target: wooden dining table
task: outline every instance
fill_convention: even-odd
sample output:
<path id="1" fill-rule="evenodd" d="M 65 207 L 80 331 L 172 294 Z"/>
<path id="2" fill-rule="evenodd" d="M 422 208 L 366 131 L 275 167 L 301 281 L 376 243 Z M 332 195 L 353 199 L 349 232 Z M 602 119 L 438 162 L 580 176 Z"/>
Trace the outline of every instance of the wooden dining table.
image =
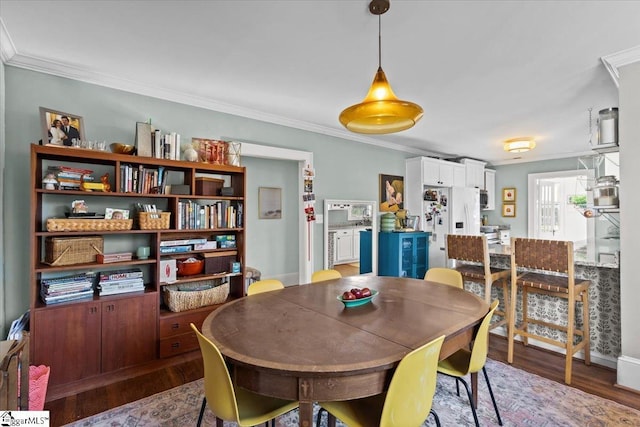
<path id="1" fill-rule="evenodd" d="M 353 276 L 257 294 L 236 300 L 212 312 L 203 323 L 202 333 L 215 343 L 230 365 L 235 385 L 264 395 L 299 401 L 299 426 L 313 427 L 313 403 L 320 401 L 345 400 L 369 396 L 385 392 L 396 366 L 407 353 L 442 335 L 446 336 L 441 351 L 441 360 L 470 343 L 478 325 L 489 310 L 489 305 L 476 295 L 452 286 L 416 279 L 368 276 Z M 336 298 L 346 290 L 367 287 L 378 292 L 371 302 L 357 307 L 346 307 Z"/>

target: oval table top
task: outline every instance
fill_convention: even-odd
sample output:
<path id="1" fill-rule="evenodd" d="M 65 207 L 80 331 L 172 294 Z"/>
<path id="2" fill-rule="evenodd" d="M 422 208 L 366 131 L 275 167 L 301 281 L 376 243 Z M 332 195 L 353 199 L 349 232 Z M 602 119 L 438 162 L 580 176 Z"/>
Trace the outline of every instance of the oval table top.
<path id="1" fill-rule="evenodd" d="M 443 359 L 470 342 L 476 327 L 489 310 L 488 304 L 476 295 L 448 285 L 414 279 L 370 276 L 353 276 L 258 294 L 236 300 L 212 312 L 203 323 L 202 333 L 213 341 L 233 367 L 239 385 L 259 393 L 301 401 L 300 425 L 309 425 L 309 405 L 312 401 L 362 397 L 381 392 L 401 358 L 412 350 L 442 335 L 446 336 L 441 353 Z M 369 304 L 347 308 L 337 297 L 353 287 L 374 289 L 379 292 Z M 346 382 L 340 391 L 340 381 Z M 357 386 L 348 382 L 357 381 Z"/>

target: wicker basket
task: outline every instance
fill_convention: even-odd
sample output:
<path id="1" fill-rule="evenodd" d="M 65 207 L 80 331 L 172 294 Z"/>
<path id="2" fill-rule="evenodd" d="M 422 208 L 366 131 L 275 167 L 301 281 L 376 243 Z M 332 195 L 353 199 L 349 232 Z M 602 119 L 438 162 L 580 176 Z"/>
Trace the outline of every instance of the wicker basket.
<path id="1" fill-rule="evenodd" d="M 227 300 L 229 293 L 229 283 L 227 282 L 213 288 L 202 290 L 189 290 L 190 286 L 196 289 L 206 283 L 215 284 L 217 280 L 212 280 L 201 282 L 194 282 L 189 284 L 173 285 L 164 286 L 163 291 L 163 295 L 164 301 L 168 308 L 173 312 L 179 312 L 198 308 L 209 305 L 220 304 Z"/>
<path id="2" fill-rule="evenodd" d="M 103 253 L 104 247 L 104 239 L 100 236 L 84 236 L 82 237 L 47 237 L 45 240 L 45 258 L 44 262 L 48 264 L 58 266 L 96 262 L 96 256 Z"/>
<path id="3" fill-rule="evenodd" d="M 47 231 L 53 232 L 58 231 L 112 231 L 131 230 L 134 221 L 130 219 L 85 219 L 75 218 L 71 219 L 53 218 L 48 218 L 46 224 Z"/>
<path id="4" fill-rule="evenodd" d="M 139 229 L 144 230 L 169 229 L 170 225 L 170 220 L 171 212 L 139 212 L 138 215 Z"/>

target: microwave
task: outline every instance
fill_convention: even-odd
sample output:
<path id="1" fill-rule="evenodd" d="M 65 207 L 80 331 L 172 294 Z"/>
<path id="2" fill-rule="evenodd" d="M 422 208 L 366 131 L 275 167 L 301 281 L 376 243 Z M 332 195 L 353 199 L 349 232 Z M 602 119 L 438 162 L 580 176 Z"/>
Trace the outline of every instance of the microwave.
<path id="1" fill-rule="evenodd" d="M 489 207 L 488 204 L 488 194 L 487 190 L 481 190 L 479 191 L 480 201 L 480 209 L 486 209 Z"/>

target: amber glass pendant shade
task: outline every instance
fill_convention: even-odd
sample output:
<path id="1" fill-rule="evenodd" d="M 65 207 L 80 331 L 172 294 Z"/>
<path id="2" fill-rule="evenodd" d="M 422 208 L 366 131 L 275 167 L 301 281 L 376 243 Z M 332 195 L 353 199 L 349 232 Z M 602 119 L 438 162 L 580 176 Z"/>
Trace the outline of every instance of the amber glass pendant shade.
<path id="1" fill-rule="evenodd" d="M 340 122 L 348 129 L 353 132 L 367 134 L 387 134 L 401 131 L 411 128 L 423 115 L 423 110 L 418 104 L 398 99 L 393 92 L 381 67 L 379 67 L 368 93 L 362 102 L 349 107 L 342 111 L 339 118 Z"/>

